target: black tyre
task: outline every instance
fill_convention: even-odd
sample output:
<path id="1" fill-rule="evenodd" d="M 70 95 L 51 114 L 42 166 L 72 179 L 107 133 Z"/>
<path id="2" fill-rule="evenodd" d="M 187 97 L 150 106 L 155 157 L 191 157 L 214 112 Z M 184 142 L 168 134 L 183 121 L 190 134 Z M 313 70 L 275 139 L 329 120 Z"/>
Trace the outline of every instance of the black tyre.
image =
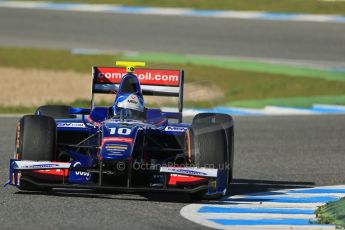
<path id="1" fill-rule="evenodd" d="M 56 119 L 70 118 L 74 118 L 77 116 L 69 114 L 70 106 L 62 105 L 43 105 L 45 106 L 41 106 L 37 109 L 35 114 L 38 115 L 43 115 L 52 117 Z"/>
<path id="2" fill-rule="evenodd" d="M 26 115 L 19 120 L 18 126 L 16 142 L 16 159 L 21 160 L 37 160 L 43 161 L 45 160 L 50 161 L 54 159 L 56 148 L 56 125 L 54 119 L 50 117 L 46 116 Z"/>
<path id="3" fill-rule="evenodd" d="M 225 169 L 227 166 L 229 170 L 228 179 L 228 183 L 230 183 L 232 179 L 233 163 L 234 139 L 234 135 L 233 120 L 231 116 L 226 114 L 206 113 L 202 113 L 196 115 L 193 120 L 192 125 L 192 130 L 193 136 L 192 141 L 193 145 L 192 156 L 192 162 L 200 167 L 211 167 L 219 169 Z"/>
<path id="4" fill-rule="evenodd" d="M 51 161 L 55 159 L 56 151 L 56 125 L 54 120 L 52 117 L 44 116 L 30 115 L 26 115 L 18 121 L 16 140 L 16 144 L 15 148 L 16 152 L 15 159 L 20 160 Z M 22 190 L 38 190 L 32 186 L 28 184 L 22 184 L 19 188 Z"/>

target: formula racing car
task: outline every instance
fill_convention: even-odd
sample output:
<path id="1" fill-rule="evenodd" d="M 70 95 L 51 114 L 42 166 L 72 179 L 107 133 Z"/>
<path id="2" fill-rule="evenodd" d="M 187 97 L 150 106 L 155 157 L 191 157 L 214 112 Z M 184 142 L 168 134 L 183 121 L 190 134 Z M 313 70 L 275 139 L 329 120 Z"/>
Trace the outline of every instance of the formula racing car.
<path id="1" fill-rule="evenodd" d="M 165 192 L 178 192 L 187 193 L 197 198 L 219 198 L 226 193 L 233 174 L 233 158 L 234 136 L 233 121 L 230 115 L 214 113 L 200 113 L 193 118 L 191 123 L 182 123 L 183 101 L 184 71 L 178 70 L 146 69 L 144 62 L 117 62 L 115 67 L 93 67 L 92 80 L 92 95 L 90 108 L 76 108 L 60 105 L 46 105 L 39 107 L 34 115 L 24 115 L 17 124 L 14 156 L 10 161 L 9 184 L 15 186 L 21 190 L 29 190 L 42 191 L 56 189 L 87 189 L 100 191 L 128 193 Z M 168 112 L 155 108 L 145 108 L 144 95 L 178 97 L 178 107 L 175 112 Z M 108 107 L 95 106 L 94 94 L 114 94 L 114 103 Z"/>

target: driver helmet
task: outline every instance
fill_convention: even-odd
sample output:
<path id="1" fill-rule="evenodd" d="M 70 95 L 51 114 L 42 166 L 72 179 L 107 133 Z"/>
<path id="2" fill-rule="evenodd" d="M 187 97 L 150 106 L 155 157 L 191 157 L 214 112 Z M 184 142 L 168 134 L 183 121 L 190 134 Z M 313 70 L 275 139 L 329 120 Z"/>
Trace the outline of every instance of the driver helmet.
<path id="1" fill-rule="evenodd" d="M 137 94 L 133 93 L 131 94 L 124 94 L 116 98 L 116 100 L 113 107 L 114 113 L 115 116 L 121 119 L 142 120 L 144 119 L 144 110 L 145 110 L 144 106 L 144 102 L 143 97 Z"/>

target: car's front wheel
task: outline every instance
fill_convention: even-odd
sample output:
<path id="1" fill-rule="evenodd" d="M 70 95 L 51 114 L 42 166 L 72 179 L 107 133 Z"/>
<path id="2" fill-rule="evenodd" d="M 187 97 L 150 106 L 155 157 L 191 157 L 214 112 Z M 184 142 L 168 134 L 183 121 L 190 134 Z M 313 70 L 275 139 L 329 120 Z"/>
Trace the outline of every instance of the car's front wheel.
<path id="1" fill-rule="evenodd" d="M 17 125 L 16 139 L 15 144 L 15 159 L 18 160 L 48 161 L 51 161 L 55 159 L 56 151 L 56 125 L 54 119 L 51 117 L 46 116 L 30 115 L 24 115 L 20 120 Z M 22 184 L 19 188 L 22 190 L 34 190 L 30 186 Z"/>
<path id="2" fill-rule="evenodd" d="M 231 116 L 225 114 L 207 113 L 202 113 L 195 116 L 192 123 L 192 130 L 193 135 L 192 142 L 193 147 L 192 156 L 192 163 L 199 167 L 206 167 L 227 170 L 227 178 L 226 189 L 232 178 L 233 149 L 234 145 L 233 142 L 234 138 L 233 121 Z"/>

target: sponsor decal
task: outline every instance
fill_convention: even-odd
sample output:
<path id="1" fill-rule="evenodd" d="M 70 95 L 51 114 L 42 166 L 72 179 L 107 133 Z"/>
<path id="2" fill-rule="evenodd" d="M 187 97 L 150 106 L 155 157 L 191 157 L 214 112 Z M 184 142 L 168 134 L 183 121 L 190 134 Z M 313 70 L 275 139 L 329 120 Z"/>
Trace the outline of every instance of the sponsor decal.
<path id="1" fill-rule="evenodd" d="M 207 176 L 208 174 L 203 172 L 191 170 L 185 169 L 175 169 L 174 168 L 170 169 L 170 170 L 177 173 L 181 173 L 190 175 L 194 175 Z"/>
<path id="2" fill-rule="evenodd" d="M 74 172 L 76 176 L 80 176 L 85 177 L 85 180 L 89 181 L 91 179 L 91 175 L 90 172 L 84 171 L 76 171 Z M 81 163 L 80 162 L 76 162 L 73 166 L 74 167 L 80 167 L 81 165 Z"/>
<path id="3" fill-rule="evenodd" d="M 212 177 L 216 178 L 217 176 L 218 171 L 217 169 L 203 168 L 182 167 L 160 167 L 160 172 L 162 173 L 181 174 L 193 176 L 204 177 Z"/>
<path id="4" fill-rule="evenodd" d="M 33 171 L 34 173 L 43 174 L 57 176 L 68 176 L 68 170 L 64 169 L 46 169 L 44 170 L 35 170 Z"/>
<path id="5" fill-rule="evenodd" d="M 139 105 L 139 100 L 137 96 L 134 94 L 130 94 L 132 95 L 128 96 L 127 101 L 128 103 L 137 105 L 138 103 Z"/>
<path id="6" fill-rule="evenodd" d="M 76 171 L 75 174 L 78 175 L 88 177 L 90 176 L 90 173 L 88 172 L 80 171 Z"/>
<path id="7" fill-rule="evenodd" d="M 187 175 L 174 174 L 170 174 L 170 176 L 168 182 L 169 185 L 175 186 L 179 184 L 183 184 L 198 183 L 205 181 L 206 181 L 209 179 L 200 177 Z"/>
<path id="8" fill-rule="evenodd" d="M 107 152 L 105 153 L 108 155 L 123 155 L 123 152 L 127 151 L 129 147 L 128 145 L 109 144 L 105 144 L 105 148 Z"/>
<path id="9" fill-rule="evenodd" d="M 142 69 L 138 68 L 135 72 L 141 84 L 146 85 L 156 85 L 175 86 L 179 86 L 180 74 L 180 70 L 169 70 L 147 69 Z M 94 75 L 96 82 L 94 83 L 120 83 L 121 80 L 127 73 L 125 68 L 111 67 L 97 67 Z"/>
<path id="10" fill-rule="evenodd" d="M 191 176 L 186 175 L 174 174 L 169 175 L 171 176 L 185 178 L 190 178 Z"/>
<path id="11" fill-rule="evenodd" d="M 141 99 L 135 94 L 131 94 L 127 96 L 120 96 L 117 101 L 117 106 L 121 108 L 127 108 L 136 110 L 141 111 L 145 110 L 144 109 L 143 103 L 142 99 Z"/>
<path id="12" fill-rule="evenodd" d="M 22 168 L 52 168 L 59 167 L 59 164 L 39 164 L 37 165 L 30 165 L 22 166 Z"/>
<path id="13" fill-rule="evenodd" d="M 188 129 L 187 128 L 183 127 L 176 127 L 172 126 L 168 126 L 163 130 L 167 131 L 178 132 L 184 132 Z"/>
<path id="14" fill-rule="evenodd" d="M 132 144 L 133 140 L 132 138 L 115 137 L 114 137 L 105 137 L 104 139 L 103 137 L 102 144 L 103 145 L 108 142 L 121 142 L 128 143 Z"/>
<path id="15" fill-rule="evenodd" d="M 108 150 L 113 150 L 124 151 L 128 149 L 128 146 L 126 145 L 106 145 L 106 147 L 104 147 Z"/>
<path id="16" fill-rule="evenodd" d="M 139 101 L 138 98 L 134 95 L 135 96 L 130 96 L 127 100 L 128 103 L 137 105 L 138 103 L 139 105 Z"/>
<path id="17" fill-rule="evenodd" d="M 55 162 L 57 163 L 45 161 L 40 162 L 34 161 L 14 161 L 13 164 L 13 168 L 16 169 L 55 169 L 60 168 L 58 169 L 68 168 L 70 167 L 70 163 L 65 163 Z"/>
<path id="18" fill-rule="evenodd" d="M 127 102 L 130 103 L 134 104 L 138 104 L 140 102 L 130 99 L 129 98 Z"/>
<path id="19" fill-rule="evenodd" d="M 73 128 L 85 128 L 85 125 L 82 123 L 71 123 L 65 122 L 63 123 L 59 123 L 58 122 L 57 127 L 68 128 L 68 127 Z"/>

